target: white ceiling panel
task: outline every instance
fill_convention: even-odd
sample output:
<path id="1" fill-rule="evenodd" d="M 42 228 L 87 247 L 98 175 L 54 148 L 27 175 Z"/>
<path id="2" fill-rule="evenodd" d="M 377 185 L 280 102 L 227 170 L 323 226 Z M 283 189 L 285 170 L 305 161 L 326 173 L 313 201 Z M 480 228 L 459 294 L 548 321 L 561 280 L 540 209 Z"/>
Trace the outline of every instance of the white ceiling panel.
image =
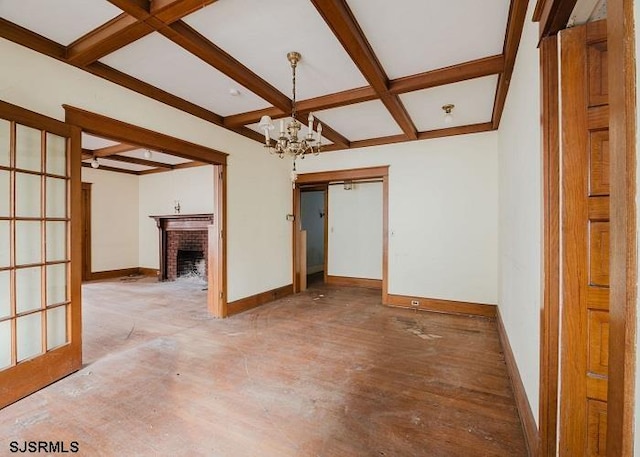
<path id="1" fill-rule="evenodd" d="M 502 53 L 504 42 L 510 0 L 438 0 L 422 1 L 399 0 L 395 1 L 381 0 L 347 0 L 352 12 L 365 34 L 389 78 L 393 79 Z"/>
<path id="2" fill-rule="evenodd" d="M 279 137 L 280 129 L 280 119 L 275 119 L 277 120 L 273 120 L 274 129 L 269 132 L 270 138 L 275 139 Z M 259 123 L 251 124 L 246 126 L 262 135 L 264 135 L 264 130 L 260 129 Z M 306 137 L 309 131 L 306 124 L 303 125 L 299 133 L 299 138 Z M 328 145 L 333 143 L 323 136 L 322 139 L 322 145 Z M 285 124 L 289 123 L 292 119 L 290 116 L 286 118 L 282 118 Z M 317 123 L 314 123 L 315 128 L 317 128 Z M 314 136 L 315 139 L 315 133 Z"/>
<path id="3" fill-rule="evenodd" d="M 402 134 L 402 131 L 395 121 L 384 106 L 382 102 L 376 100 L 322 111 L 313 114 L 323 122 L 325 122 L 348 139 L 354 141 Z"/>
<path id="4" fill-rule="evenodd" d="M 487 122 L 491 120 L 498 78 L 497 74 L 461 82 L 400 95 L 402 101 L 419 131 L 425 131 L 450 127 Z M 453 119 L 450 124 L 444 124 L 444 111 L 441 107 L 446 104 L 454 104 Z"/>
<path id="5" fill-rule="evenodd" d="M 286 95 L 292 97 L 291 68 L 286 56 L 289 51 L 301 52 L 302 57 L 297 70 L 297 93 L 300 100 L 367 85 L 366 81 L 310 1 L 292 0 L 271 0 L 267 1 L 247 0 L 221 0 L 188 16 L 184 20 L 199 32 Z"/>
<path id="6" fill-rule="evenodd" d="M 102 62 L 117 69 L 193 103 L 224 116 L 269 107 L 268 103 L 206 63 L 158 33 L 153 33 L 101 59 Z M 239 91 L 239 95 L 233 96 L 228 92 L 234 88 Z"/>
<path id="7" fill-rule="evenodd" d="M 62 45 L 67 45 L 94 29 L 107 22 L 123 12 L 106 0 L 11 0 L 0 0 L 0 17 L 33 31 Z"/>
<path id="8" fill-rule="evenodd" d="M 190 160 L 179 157 L 171 155 L 156 151 L 151 151 L 151 157 L 148 158 L 144 156 L 146 149 L 139 149 L 118 154 L 118 155 L 148 160 L 173 165 L 189 162 Z"/>
<path id="9" fill-rule="evenodd" d="M 110 160 L 107 158 L 98 158 L 98 163 L 99 161 L 100 166 L 105 166 L 115 168 L 117 168 L 134 171 L 143 171 L 147 170 L 152 169 L 152 167 L 142 166 L 143 165 L 134 164 L 112 160 Z M 85 163 L 90 163 L 92 159 L 87 159 L 89 160 L 84 160 Z"/>
<path id="10" fill-rule="evenodd" d="M 110 140 L 99 137 L 94 136 L 83 132 L 81 141 L 82 145 L 82 148 L 93 150 L 107 147 L 119 144 L 120 143 Z"/>

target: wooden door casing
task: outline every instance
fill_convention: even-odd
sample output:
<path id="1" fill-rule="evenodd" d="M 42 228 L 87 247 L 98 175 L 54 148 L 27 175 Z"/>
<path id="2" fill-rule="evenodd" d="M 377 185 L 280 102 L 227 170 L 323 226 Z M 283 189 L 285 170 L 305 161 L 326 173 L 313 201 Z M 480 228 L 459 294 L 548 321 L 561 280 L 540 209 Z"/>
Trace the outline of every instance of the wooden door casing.
<path id="1" fill-rule="evenodd" d="M 563 31 L 561 35 L 562 147 L 562 226 L 561 230 L 562 258 L 562 316 L 560 424 L 560 455 L 572 456 L 576 455 L 595 456 L 606 455 L 607 419 L 607 398 L 609 322 L 609 136 L 608 83 L 606 22 L 600 21 Z"/>

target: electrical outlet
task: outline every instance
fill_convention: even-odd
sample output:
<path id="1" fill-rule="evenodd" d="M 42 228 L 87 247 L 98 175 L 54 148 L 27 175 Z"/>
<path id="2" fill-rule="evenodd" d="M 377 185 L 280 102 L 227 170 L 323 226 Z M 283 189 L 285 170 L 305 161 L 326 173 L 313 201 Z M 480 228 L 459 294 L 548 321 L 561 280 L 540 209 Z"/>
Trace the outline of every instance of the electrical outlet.
<path id="1" fill-rule="evenodd" d="M 411 306 L 414 307 L 418 307 L 420 306 L 420 302 L 417 300 L 411 300 Z"/>

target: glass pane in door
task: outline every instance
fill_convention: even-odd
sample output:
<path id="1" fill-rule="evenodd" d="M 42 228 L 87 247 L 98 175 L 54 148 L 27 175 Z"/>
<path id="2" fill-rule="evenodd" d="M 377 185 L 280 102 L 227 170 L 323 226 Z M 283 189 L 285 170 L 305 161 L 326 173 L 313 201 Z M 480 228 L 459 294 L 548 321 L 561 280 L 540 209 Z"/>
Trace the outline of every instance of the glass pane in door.
<path id="1" fill-rule="evenodd" d="M 67 276 L 67 264 L 63 264 L 47 265 L 46 271 L 47 297 L 46 301 L 47 307 L 68 301 L 66 284 Z"/>
<path id="2" fill-rule="evenodd" d="M 12 342 L 11 331 L 11 321 L 0 321 L 0 370 L 7 367 L 11 365 L 11 351 L 12 347 L 11 340 Z"/>
<path id="3" fill-rule="evenodd" d="M 17 361 L 19 362 L 29 358 L 31 358 L 42 353 L 42 322 L 41 311 L 40 312 L 17 318 Z"/>
<path id="4" fill-rule="evenodd" d="M 10 277 L 10 270 L 0 271 L 0 320 L 7 317 L 11 316 Z"/>
<path id="5" fill-rule="evenodd" d="M 16 125 L 16 168 L 18 169 L 35 171 L 42 172 L 41 135 L 41 131 L 22 125 Z"/>
<path id="6" fill-rule="evenodd" d="M 35 267 L 31 268 L 16 269 L 16 309 L 18 314 L 29 311 L 41 308 L 42 304 L 41 297 L 42 288 L 41 279 L 41 267 Z"/>
<path id="7" fill-rule="evenodd" d="M 0 170 L 0 217 L 10 217 L 10 201 L 11 197 L 10 180 L 10 172 L 5 170 Z"/>
<path id="8" fill-rule="evenodd" d="M 0 166 L 4 166 L 6 167 L 10 166 L 10 130 L 11 126 L 10 122 L 2 119 L 0 119 Z"/>
<path id="9" fill-rule="evenodd" d="M 49 174 L 64 176 L 66 175 L 66 138 L 49 133 L 47 133 L 46 142 L 46 172 Z"/>
<path id="10" fill-rule="evenodd" d="M 33 174 L 20 173 L 16 173 L 16 216 L 20 217 L 37 218 L 41 217 L 41 177 Z"/>
<path id="11" fill-rule="evenodd" d="M 67 321 L 66 312 L 67 306 L 61 306 L 47 310 L 47 350 L 51 350 L 64 344 L 68 341 L 67 334 Z"/>

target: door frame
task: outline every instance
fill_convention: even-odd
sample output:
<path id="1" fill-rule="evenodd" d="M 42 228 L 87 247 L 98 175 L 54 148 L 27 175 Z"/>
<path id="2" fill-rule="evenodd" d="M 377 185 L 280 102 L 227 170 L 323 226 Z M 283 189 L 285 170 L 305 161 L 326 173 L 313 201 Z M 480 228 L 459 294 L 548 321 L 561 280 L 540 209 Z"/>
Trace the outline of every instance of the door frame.
<path id="1" fill-rule="evenodd" d="M 92 251 L 91 240 L 91 201 L 92 183 L 82 182 L 82 199 L 81 197 L 82 218 L 82 280 L 87 281 L 91 279 L 92 271 L 92 266 L 91 255 Z"/>
<path id="2" fill-rule="evenodd" d="M 293 219 L 292 242 L 292 270 L 293 293 L 300 293 L 300 242 L 298 234 L 301 229 L 301 210 L 300 205 L 301 185 L 324 185 L 328 186 L 331 182 L 349 180 L 356 181 L 361 180 L 382 179 L 383 187 L 383 222 L 382 301 L 385 305 L 389 304 L 388 283 L 388 207 L 389 165 L 384 166 L 309 173 L 298 174 L 293 194 Z M 325 217 L 325 253 L 327 252 L 328 237 L 326 223 L 328 213 Z M 325 283 L 327 278 L 327 260 L 325 255 Z M 324 200 L 328 203 L 328 189 Z"/>
<path id="3" fill-rule="evenodd" d="M 209 283 L 207 296 L 208 310 L 213 316 L 222 318 L 227 316 L 227 276 L 226 241 L 227 237 L 226 228 L 227 186 L 226 167 L 228 154 L 217 150 L 111 118 L 68 105 L 63 105 L 66 122 L 82 131 L 122 142 L 131 142 L 145 148 L 165 151 L 170 154 L 211 164 L 214 169 L 214 187 L 212 196 L 214 203 L 214 221 L 213 228 L 214 234 L 209 235 L 210 241 L 215 238 L 217 242 L 209 244 Z M 77 199 L 81 198 L 79 188 Z M 77 147 L 82 148 L 79 143 Z"/>
<path id="4" fill-rule="evenodd" d="M 327 281 L 327 269 L 328 251 L 327 247 L 328 239 L 328 184 L 321 184 L 317 185 L 304 185 L 300 190 L 301 193 L 310 192 L 324 192 L 324 198 L 323 209 L 324 213 L 323 220 L 323 280 L 326 285 Z"/>
<path id="5" fill-rule="evenodd" d="M 607 456 L 632 455 L 634 446 L 633 425 L 635 406 L 637 285 L 636 162 L 636 124 L 635 48 L 633 0 L 608 0 L 607 32 L 609 68 L 618 69 L 609 73 L 610 180 L 611 186 L 610 209 L 611 244 L 610 263 L 610 321 L 607 432 Z M 559 316 L 561 287 L 559 264 L 560 255 L 559 228 L 560 203 L 559 196 L 559 100 L 557 72 L 558 64 L 557 45 L 551 37 L 567 25 L 568 15 L 558 23 L 558 17 L 544 12 L 555 11 L 570 12 L 576 0 L 539 0 L 533 20 L 540 21 L 541 36 L 541 81 L 544 233 L 543 242 L 543 281 L 544 289 L 541 313 L 541 355 L 539 420 L 540 426 L 540 456 L 557 455 L 558 387 Z"/>

